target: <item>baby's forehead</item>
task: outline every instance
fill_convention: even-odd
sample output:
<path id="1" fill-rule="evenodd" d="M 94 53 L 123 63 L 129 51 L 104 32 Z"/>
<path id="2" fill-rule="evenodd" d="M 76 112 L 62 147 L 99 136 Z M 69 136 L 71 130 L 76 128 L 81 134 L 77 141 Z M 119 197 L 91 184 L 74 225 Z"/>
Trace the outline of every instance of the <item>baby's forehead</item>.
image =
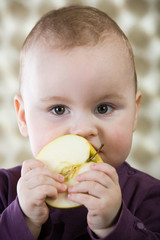
<path id="1" fill-rule="evenodd" d="M 30 65 L 32 61 L 37 59 L 37 60 L 41 58 L 45 58 L 46 53 L 51 53 L 54 57 L 54 53 L 64 54 L 64 56 L 70 53 L 74 52 L 79 51 L 79 52 L 83 50 L 84 52 L 90 50 L 91 52 L 95 52 L 100 51 L 100 52 L 102 59 L 108 54 L 109 54 L 113 51 L 118 53 L 119 55 L 117 56 L 119 59 L 126 58 L 127 64 L 128 65 L 132 65 L 132 68 L 134 68 L 133 59 L 127 46 L 125 40 L 124 40 L 115 34 L 111 34 L 106 36 L 108 37 L 104 37 L 103 41 L 99 42 L 96 44 L 89 44 L 82 46 L 75 46 L 77 45 L 68 48 L 63 46 L 50 45 L 49 41 L 42 39 L 37 40 L 35 43 L 30 45 L 30 47 L 26 48 L 25 51 L 22 51 L 21 58 L 21 68 L 23 68 L 28 64 Z"/>
<path id="2" fill-rule="evenodd" d="M 102 68 L 103 69 L 107 68 L 106 64 L 109 65 L 117 71 L 121 70 L 119 67 L 123 61 L 122 69 L 125 64 L 125 68 L 130 70 L 130 72 L 134 70 L 129 54 L 124 42 L 120 38 L 119 40 L 116 36 L 112 36 L 106 39 L 107 40 L 102 43 L 96 45 L 86 46 L 76 46 L 72 48 L 66 49 L 57 48 L 53 48 L 47 45 L 42 42 L 29 49 L 24 56 L 23 61 L 23 67 L 25 71 L 23 71 L 24 75 L 27 75 L 28 72 L 29 74 L 31 69 L 35 68 L 35 71 L 38 71 L 38 69 L 46 71 L 50 71 L 49 64 L 53 61 L 56 65 L 54 63 L 52 68 L 56 68 L 57 65 L 61 66 L 61 70 L 64 70 L 66 65 L 67 61 L 73 62 L 73 68 L 75 62 L 81 66 L 87 57 L 88 63 L 87 68 L 92 68 L 95 62 L 97 58 L 101 65 L 103 65 Z M 47 62 L 49 65 L 42 65 Z M 69 68 L 73 71 L 74 69 Z"/>

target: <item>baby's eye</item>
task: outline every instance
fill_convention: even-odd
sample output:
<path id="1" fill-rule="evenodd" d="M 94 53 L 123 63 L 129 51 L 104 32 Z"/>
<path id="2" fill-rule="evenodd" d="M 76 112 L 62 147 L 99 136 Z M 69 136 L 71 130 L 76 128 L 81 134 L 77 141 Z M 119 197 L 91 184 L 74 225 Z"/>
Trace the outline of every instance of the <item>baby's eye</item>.
<path id="1" fill-rule="evenodd" d="M 51 112 L 56 115 L 63 115 L 68 113 L 69 112 L 67 108 L 65 106 L 61 105 L 56 105 L 58 106 L 52 107 Z"/>
<path id="2" fill-rule="evenodd" d="M 96 113 L 101 114 L 110 114 L 111 113 L 113 108 L 110 106 L 106 104 L 100 104 L 96 109 Z"/>

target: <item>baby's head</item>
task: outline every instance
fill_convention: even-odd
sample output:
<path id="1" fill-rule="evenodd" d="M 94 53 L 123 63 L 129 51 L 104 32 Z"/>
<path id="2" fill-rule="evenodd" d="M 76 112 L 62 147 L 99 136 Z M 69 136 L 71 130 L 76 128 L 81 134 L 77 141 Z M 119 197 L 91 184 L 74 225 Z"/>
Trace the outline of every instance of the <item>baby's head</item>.
<path id="1" fill-rule="evenodd" d="M 57 10 L 53 10 L 44 15 L 38 22 L 32 30 L 24 42 L 23 47 L 21 53 L 21 70 L 20 79 L 23 83 L 23 67 L 27 53 L 31 51 L 35 48 L 43 48 L 47 50 L 51 51 L 55 49 L 68 50 L 72 49 L 76 47 L 86 47 L 88 46 L 93 47 L 97 45 L 102 45 L 114 39 L 116 41 L 118 40 L 123 42 L 124 51 L 127 51 L 130 62 L 132 66 L 132 73 L 135 85 L 135 89 L 137 89 L 137 83 L 136 74 L 133 55 L 132 49 L 127 37 L 115 22 L 105 13 L 95 8 L 90 7 L 76 6 L 72 6 L 70 7 L 62 8 Z"/>
<path id="2" fill-rule="evenodd" d="M 43 16 L 35 26 L 25 41 L 21 53 L 20 78 L 20 88 L 21 96 L 15 96 L 15 103 L 20 130 L 22 134 L 30 139 L 31 147 L 35 157 L 43 146 L 57 137 L 67 134 L 76 134 L 87 138 L 97 150 L 101 144 L 105 144 L 101 153 L 103 160 L 116 167 L 122 163 L 126 158 L 130 150 L 132 139 L 132 134 L 135 129 L 138 109 L 140 100 L 140 94 L 137 90 L 137 82 L 132 49 L 126 36 L 112 19 L 102 12 L 94 8 L 78 6 L 73 6 L 51 11 Z"/>

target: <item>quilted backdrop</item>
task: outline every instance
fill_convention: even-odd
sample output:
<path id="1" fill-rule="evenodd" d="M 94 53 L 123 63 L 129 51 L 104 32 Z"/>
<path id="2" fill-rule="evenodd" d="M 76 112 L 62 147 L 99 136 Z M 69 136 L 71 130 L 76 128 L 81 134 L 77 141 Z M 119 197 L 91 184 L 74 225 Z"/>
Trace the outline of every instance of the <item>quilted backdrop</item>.
<path id="1" fill-rule="evenodd" d="M 8 168 L 22 163 L 23 160 L 32 157 L 29 144 L 27 139 L 23 138 L 20 134 L 17 126 L 16 117 L 13 104 L 13 96 L 17 93 L 18 89 L 19 53 L 23 42 L 26 36 L 41 15 L 51 9 L 76 3 L 94 6 L 108 13 L 119 24 L 130 40 L 134 50 L 138 79 L 139 89 L 143 92 L 143 96 L 137 129 L 134 134 L 133 147 L 130 155 L 128 159 L 132 166 L 136 167 L 160 179 L 160 0 L 71 0 L 16 0 L 0 0 L 0 167 Z"/>

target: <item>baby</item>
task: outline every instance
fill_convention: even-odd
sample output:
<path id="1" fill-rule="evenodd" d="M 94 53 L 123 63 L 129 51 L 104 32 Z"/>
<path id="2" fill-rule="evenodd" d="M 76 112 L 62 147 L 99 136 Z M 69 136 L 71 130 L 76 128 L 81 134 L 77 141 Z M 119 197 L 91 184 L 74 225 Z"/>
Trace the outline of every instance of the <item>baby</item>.
<path id="1" fill-rule="evenodd" d="M 104 13 L 94 8 L 78 6 L 71 6 L 49 12 L 40 19 L 26 39 L 22 48 L 20 66 L 20 94 L 14 98 L 19 127 L 21 134 L 29 139 L 34 158 L 25 161 L 22 166 L 0 171 L 0 240 L 14 239 L 27 240 L 87 240 L 91 239 L 116 240 L 160 240 L 160 181 L 130 167 L 125 161 L 130 151 L 132 143 L 132 135 L 136 128 L 137 116 L 141 98 L 141 92 L 137 90 L 137 81 L 132 49 L 126 36 L 113 20 Z M 66 134 L 76 134 L 85 138 L 97 149 L 104 143 L 100 155 L 104 162 L 92 164 L 90 170 L 77 176 L 77 184 L 67 189 L 62 175 L 52 172 L 36 158 L 41 149 L 48 143 L 56 138 Z M 46 197 L 57 198 L 59 192 L 68 191 L 68 199 L 83 205 L 73 209 L 57 209 L 48 207 L 45 201 Z"/>

